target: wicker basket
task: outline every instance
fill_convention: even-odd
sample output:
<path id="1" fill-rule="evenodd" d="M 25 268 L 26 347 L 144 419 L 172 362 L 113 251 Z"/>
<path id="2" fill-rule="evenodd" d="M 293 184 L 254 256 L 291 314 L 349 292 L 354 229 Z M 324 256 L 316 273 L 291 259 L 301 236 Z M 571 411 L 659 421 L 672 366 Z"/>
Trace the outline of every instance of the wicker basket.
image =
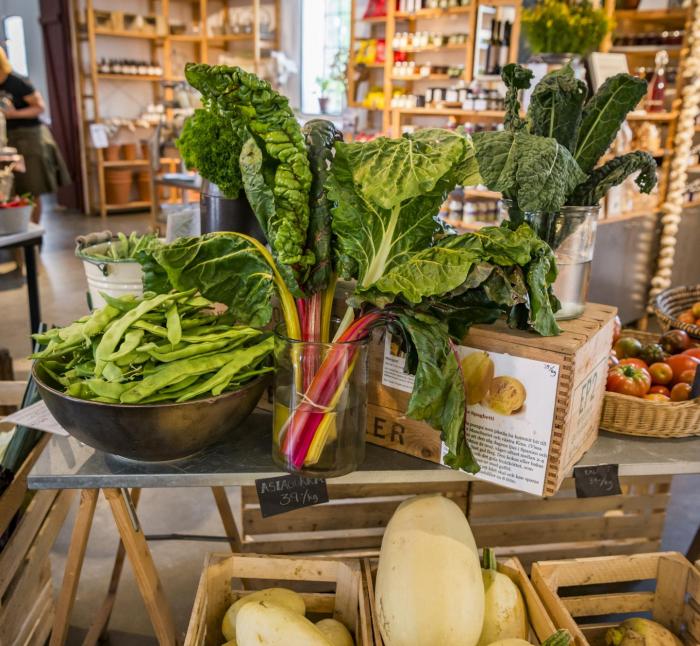
<path id="1" fill-rule="evenodd" d="M 682 322 L 677 318 L 682 312 L 688 309 L 695 303 L 700 301 L 700 284 L 691 286 L 682 286 L 669 289 L 662 291 L 656 298 L 654 305 L 654 311 L 660 322 L 664 330 L 675 328 L 683 330 L 693 337 L 700 338 L 700 326 Z"/>
<path id="2" fill-rule="evenodd" d="M 600 428 L 604 430 L 629 435 L 664 438 L 675 437 L 687 437 L 700 434 L 700 398 L 684 402 L 657 402 L 606 391 L 600 424 Z M 644 343 L 656 343 L 659 335 L 633 330 L 625 330 L 622 336 L 632 336 Z"/>

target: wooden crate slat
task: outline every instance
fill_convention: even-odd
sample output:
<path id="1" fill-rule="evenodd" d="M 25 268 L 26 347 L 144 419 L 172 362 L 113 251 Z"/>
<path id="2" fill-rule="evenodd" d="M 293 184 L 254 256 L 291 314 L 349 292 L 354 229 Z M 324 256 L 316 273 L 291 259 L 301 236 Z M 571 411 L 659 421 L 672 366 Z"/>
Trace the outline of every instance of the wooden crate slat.
<path id="1" fill-rule="evenodd" d="M 54 612 L 53 597 L 53 589 L 52 582 L 49 575 L 33 606 L 16 636 L 15 637 L 14 646 L 44 646 L 50 634 L 53 621 Z"/>
<path id="2" fill-rule="evenodd" d="M 663 529 L 664 514 L 652 514 L 646 517 L 634 516 L 612 516 L 593 518 L 570 518 L 552 521 L 547 527 L 539 520 L 530 520 L 492 523 L 488 526 L 475 524 L 472 529 L 478 546 L 506 546 L 522 544 L 523 537 L 532 536 L 548 542 L 561 542 L 574 541 L 584 536 L 587 540 L 599 540 L 615 538 L 630 538 L 643 535 L 653 538 L 660 536 Z"/>
<path id="3" fill-rule="evenodd" d="M 31 611 L 43 588 L 51 578 L 50 565 L 48 561 L 25 568 L 15 582 L 9 593 L 9 597 L 0 608 L 0 644 L 14 644 L 17 635 L 21 630 L 27 616 Z"/>
<path id="4" fill-rule="evenodd" d="M 373 548 L 378 549 L 384 532 L 384 528 L 360 530 L 340 530 L 320 532 L 302 532 L 284 535 L 275 534 L 271 535 L 259 535 L 252 537 L 246 537 L 242 549 L 257 553 L 269 553 L 292 554 L 310 551 L 347 550 L 365 548 Z"/>
<path id="5" fill-rule="evenodd" d="M 687 588 L 688 574 L 688 568 L 685 562 L 674 559 L 661 557 L 656 577 L 657 581 L 653 615 L 657 620 L 667 626 L 671 627 L 674 632 L 678 633 L 681 628 L 681 623 Z"/>
<path id="6" fill-rule="evenodd" d="M 23 563 L 24 559 L 53 504 L 58 492 L 54 490 L 45 490 L 37 493 L 31 501 L 8 542 L 0 553 L 0 598 L 4 595 L 11 581 Z"/>
<path id="7" fill-rule="evenodd" d="M 700 607 L 691 600 L 685 608 L 683 614 L 683 622 L 688 633 L 699 645 L 700 643 Z"/>
<path id="8" fill-rule="evenodd" d="M 696 568 L 690 571 L 688 579 L 687 590 L 688 594 L 693 601 L 700 607 L 700 572 Z"/>
<path id="9" fill-rule="evenodd" d="M 630 593 L 610 593 L 594 595 L 566 597 L 562 598 L 562 603 L 571 614 L 575 617 L 605 615 L 605 614 L 647 611 L 653 609 L 654 597 L 654 592 L 634 592 Z"/>

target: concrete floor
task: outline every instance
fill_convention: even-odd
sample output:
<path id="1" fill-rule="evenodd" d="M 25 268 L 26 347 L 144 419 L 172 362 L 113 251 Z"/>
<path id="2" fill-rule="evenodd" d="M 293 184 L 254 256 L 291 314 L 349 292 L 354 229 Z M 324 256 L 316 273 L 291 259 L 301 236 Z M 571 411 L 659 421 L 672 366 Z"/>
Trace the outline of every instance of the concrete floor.
<path id="1" fill-rule="evenodd" d="M 40 257 L 40 287 L 43 319 L 50 324 L 66 324 L 86 312 L 85 281 L 81 263 L 73 256 L 73 240 L 76 235 L 104 228 L 99 219 L 58 212 L 48 212 L 42 222 L 47 231 Z M 222 536 L 223 532 L 210 489 L 144 490 L 139 508 L 139 515 L 146 534 L 190 534 Z M 198 580 L 205 555 L 213 551 L 227 551 L 228 545 L 220 542 L 158 540 L 150 545 L 165 590 L 173 609 L 178 632 L 183 636 L 187 626 Z M 117 544 L 115 526 L 103 499 L 99 501 L 71 622 L 72 626 L 68 644 L 79 644 L 105 593 Z M 6 256 L 0 256 L 0 346 L 9 348 L 14 358 L 26 357 L 29 351 L 27 302 L 23 280 Z M 155 644 L 147 614 L 141 601 L 128 564 L 125 569 L 111 622 L 109 643 L 115 646 L 141 646 Z M 700 477 L 675 478 L 672 499 L 665 531 L 663 549 L 685 551 L 700 521 Z M 73 522 L 72 513 L 53 549 L 53 568 L 55 584 L 60 583 Z M 109 216 L 108 227 L 113 231 L 146 230 L 146 215 Z"/>

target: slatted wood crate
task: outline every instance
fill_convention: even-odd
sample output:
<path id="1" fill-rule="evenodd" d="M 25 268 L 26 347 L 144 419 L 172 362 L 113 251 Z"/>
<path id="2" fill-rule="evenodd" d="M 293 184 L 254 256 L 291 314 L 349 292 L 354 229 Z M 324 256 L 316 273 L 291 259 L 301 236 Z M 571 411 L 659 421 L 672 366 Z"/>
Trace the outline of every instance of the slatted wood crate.
<path id="1" fill-rule="evenodd" d="M 214 554 L 207 557 L 197 592 L 184 646 L 219 646 L 224 641 L 221 631 L 221 623 L 226 609 L 240 597 L 254 590 L 269 587 L 282 586 L 299 591 L 306 603 L 307 617 L 314 621 L 326 617 L 332 617 L 342 622 L 353 633 L 356 646 L 373 646 L 368 594 L 364 584 L 359 561 L 352 559 L 340 560 L 281 557 L 235 554 L 231 556 Z M 241 584 L 241 579 L 245 580 L 245 590 Z"/>
<path id="2" fill-rule="evenodd" d="M 603 646 L 605 633 L 608 628 L 631 616 L 646 616 L 666 626 L 690 646 L 700 644 L 700 571 L 678 552 L 659 553 L 539 562 L 533 565 L 532 578 L 537 591 L 558 628 L 567 628 L 572 635 L 576 646 Z M 608 621 L 608 615 L 615 615 L 615 622 Z"/>
<path id="3" fill-rule="evenodd" d="M 473 423 L 468 432 L 475 447 L 481 443 L 492 448 L 495 436 L 512 454 L 499 449 L 494 456 L 486 448 L 483 453 L 490 456 L 484 466 L 494 474 L 502 472 L 513 475 L 510 463 L 525 464 L 530 467 L 529 479 L 538 482 L 538 494 L 550 496 L 556 493 L 566 475 L 596 439 L 605 390 L 605 379 L 616 311 L 614 307 L 589 303 L 581 317 L 568 321 L 561 321 L 562 334 L 554 337 L 542 337 L 530 332 L 509 329 L 503 321 L 490 326 L 474 325 L 461 344 L 470 348 L 540 362 L 543 370 L 551 370 L 554 366 L 558 371 L 553 416 L 545 420 L 540 417 L 538 424 L 546 424 L 546 438 L 538 437 L 548 442 L 544 450 L 539 443 L 524 435 L 518 436 L 499 428 L 499 432 L 484 431 L 479 424 Z M 410 395 L 405 383 L 402 389 L 384 384 L 385 350 L 384 342 L 372 342 L 369 364 L 367 441 L 434 462 L 441 462 L 443 454 L 440 434 L 425 423 L 412 420 L 405 416 Z M 534 491 L 522 479 L 511 484 L 514 489 Z M 526 451 L 520 453 L 518 446 L 524 442 Z"/>
<path id="4" fill-rule="evenodd" d="M 641 553 L 659 550 L 667 506 L 670 499 L 671 476 L 620 477 L 622 495 L 591 498 L 576 498 L 573 478 L 567 479 L 556 496 L 545 499 L 514 492 L 485 483 L 471 483 L 468 518 L 477 543 L 481 547 L 493 547 L 499 556 L 517 556 L 528 570 L 533 561 L 544 559 Z"/>
<path id="5" fill-rule="evenodd" d="M 49 553 L 67 515 L 74 492 L 67 490 L 61 492 L 46 490 L 35 494 L 19 518 L 6 545 L 0 553 L 0 644 L 19 646 L 44 644 L 48 636 L 53 618 L 54 607 Z M 26 477 L 48 440 L 47 435 L 33 449 L 17 472 L 13 481 L 0 498 L 0 534 L 4 533 L 24 504 L 27 492 Z"/>
<path id="6" fill-rule="evenodd" d="M 455 502 L 466 514 L 468 489 L 468 483 L 464 481 L 451 482 L 415 483 L 387 483 L 364 485 L 328 484 L 330 503 L 306 508 L 267 518 L 262 517 L 255 488 L 251 486 L 241 487 L 240 502 L 236 501 L 234 514 L 241 538 L 241 551 L 248 552 L 280 554 L 298 553 L 351 551 L 361 553 L 377 553 L 386 525 L 400 503 L 412 496 L 431 493 L 441 493 Z"/>
<path id="7" fill-rule="evenodd" d="M 554 633 L 556 629 L 542 602 L 539 598 L 520 561 L 515 556 L 498 560 L 498 570 L 506 575 L 517 585 L 523 596 L 526 606 L 530 627 L 530 634 L 529 641 L 533 644 L 539 644 Z M 368 592 L 375 646 L 385 646 L 379 628 L 377 609 L 375 602 L 375 592 L 374 585 L 376 578 L 378 559 L 363 559 L 362 566 Z"/>

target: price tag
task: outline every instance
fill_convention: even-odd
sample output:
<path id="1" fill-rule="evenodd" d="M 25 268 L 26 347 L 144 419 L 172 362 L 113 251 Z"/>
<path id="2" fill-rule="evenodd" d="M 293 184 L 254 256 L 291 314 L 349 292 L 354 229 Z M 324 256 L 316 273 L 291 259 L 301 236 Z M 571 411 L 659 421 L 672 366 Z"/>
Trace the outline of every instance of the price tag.
<path id="1" fill-rule="evenodd" d="M 325 479 L 319 478 L 307 478 L 291 475 L 255 480 L 256 489 L 263 517 L 269 517 L 305 507 L 328 502 L 329 498 Z"/>
<path id="2" fill-rule="evenodd" d="M 92 144 L 94 148 L 106 148 L 109 144 L 107 129 L 103 124 L 92 123 L 89 128 Z"/>
<path id="3" fill-rule="evenodd" d="M 574 467 L 574 474 L 576 490 L 576 494 L 578 498 L 598 497 L 617 495 L 621 494 L 617 464 L 609 464 L 605 465 Z"/>

